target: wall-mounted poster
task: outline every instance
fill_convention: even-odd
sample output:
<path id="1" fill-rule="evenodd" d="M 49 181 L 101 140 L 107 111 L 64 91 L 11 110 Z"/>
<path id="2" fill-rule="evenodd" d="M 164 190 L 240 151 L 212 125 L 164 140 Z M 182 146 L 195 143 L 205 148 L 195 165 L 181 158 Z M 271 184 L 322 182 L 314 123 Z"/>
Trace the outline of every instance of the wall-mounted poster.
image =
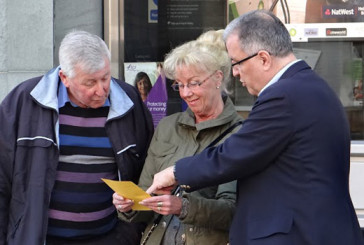
<path id="1" fill-rule="evenodd" d="M 160 120 L 166 115 L 167 109 L 167 100 L 168 100 L 166 88 L 166 79 L 163 73 L 162 64 L 159 62 L 134 62 L 130 63 L 125 63 L 124 65 L 125 81 L 138 89 L 138 91 L 142 99 L 152 114 L 154 126 L 156 127 Z"/>
<path id="2" fill-rule="evenodd" d="M 283 22 L 287 24 L 310 23 L 326 23 L 349 22 L 364 22 L 364 0 L 278 0 L 229 0 L 229 6 L 231 14 L 230 17 L 236 18 L 240 14 L 256 9 L 264 9 L 273 11 Z"/>
<path id="3" fill-rule="evenodd" d="M 124 62 L 154 62 L 159 60 L 158 57 L 158 11 L 156 1 L 150 0 L 129 0 L 124 2 Z"/>
<path id="4" fill-rule="evenodd" d="M 147 73 L 152 85 L 155 83 L 160 72 L 159 65 L 161 64 L 158 62 L 125 62 L 124 65 L 125 81 L 130 84 L 134 86 L 136 85 L 135 83 L 135 79 L 138 73 L 142 72 Z"/>
<path id="5" fill-rule="evenodd" d="M 125 62 L 153 62 L 163 60 L 166 53 L 181 43 L 195 39 L 204 31 L 210 29 L 220 29 L 225 27 L 228 19 L 227 16 L 228 0 L 134 0 L 132 1 L 124 1 L 124 12 Z"/>
<path id="6" fill-rule="evenodd" d="M 305 23 L 324 23 L 349 22 L 360 22 L 364 21 L 364 0 L 307 0 L 305 11 L 306 11 L 305 18 Z"/>
<path id="7" fill-rule="evenodd" d="M 364 23 L 364 0 L 278 0 L 252 0 L 248 1 L 244 0 L 229 0 L 229 6 L 230 14 L 229 16 L 230 20 L 253 9 L 258 9 L 261 5 L 264 9 L 273 11 L 286 25 L 294 42 L 306 42 L 310 39 L 335 39 L 340 38 L 344 39 L 351 38 L 362 38 L 364 35 L 363 21 Z"/>

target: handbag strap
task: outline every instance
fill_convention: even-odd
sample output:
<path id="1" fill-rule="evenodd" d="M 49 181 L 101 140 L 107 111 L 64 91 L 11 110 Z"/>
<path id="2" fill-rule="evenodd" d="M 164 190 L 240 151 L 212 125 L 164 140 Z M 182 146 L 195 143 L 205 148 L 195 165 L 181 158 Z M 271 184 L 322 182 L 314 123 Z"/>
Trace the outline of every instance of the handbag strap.
<path id="1" fill-rule="evenodd" d="M 207 148 L 211 147 L 215 145 L 221 140 L 235 128 L 243 123 L 243 121 L 238 121 L 232 125 L 223 132 L 209 144 L 206 148 Z M 157 227 L 159 223 L 163 216 L 163 215 L 160 214 L 154 219 L 153 224 L 149 230 L 141 244 L 141 245 L 145 245 L 147 241 L 150 237 L 155 228 Z M 175 190 L 173 191 L 173 195 L 178 195 L 180 191 L 180 186 L 177 186 Z"/>
<path id="2" fill-rule="evenodd" d="M 235 123 L 228 128 L 223 132 L 215 139 L 205 148 L 207 148 L 211 147 L 215 145 L 228 134 L 236 127 L 242 124 L 243 122 L 244 121 L 239 121 Z"/>
<path id="3" fill-rule="evenodd" d="M 145 245 L 147 241 L 150 237 L 155 228 L 157 227 L 163 216 L 164 215 L 160 214 L 154 219 L 153 224 L 145 236 L 144 240 L 141 243 L 141 245 Z M 179 196 L 181 187 L 178 185 L 174 190 L 172 193 L 172 195 L 174 195 Z"/>

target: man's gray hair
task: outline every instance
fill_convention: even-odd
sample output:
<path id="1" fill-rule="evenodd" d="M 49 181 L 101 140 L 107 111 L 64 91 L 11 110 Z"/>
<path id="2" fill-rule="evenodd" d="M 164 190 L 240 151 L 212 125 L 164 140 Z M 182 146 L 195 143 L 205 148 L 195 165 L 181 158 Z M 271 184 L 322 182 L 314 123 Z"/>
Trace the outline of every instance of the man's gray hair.
<path id="1" fill-rule="evenodd" d="M 75 75 L 74 67 L 78 66 L 85 72 L 92 73 L 102 69 L 105 67 L 105 59 L 108 59 L 110 61 L 111 54 L 105 42 L 101 38 L 96 35 L 89 33 L 85 31 L 72 31 L 65 36 L 62 41 L 60 46 L 59 53 L 59 60 L 61 68 L 67 76 L 72 77 Z"/>
<path id="2" fill-rule="evenodd" d="M 280 57 L 284 57 L 293 51 L 293 48 L 290 35 L 283 23 L 271 12 L 264 10 L 255 10 L 242 15 L 230 22 L 225 29 L 223 38 L 224 37 L 225 43 L 227 39 L 231 34 L 237 34 L 240 42 L 241 49 L 247 54 L 251 55 L 261 50 L 265 50 L 274 56 Z"/>

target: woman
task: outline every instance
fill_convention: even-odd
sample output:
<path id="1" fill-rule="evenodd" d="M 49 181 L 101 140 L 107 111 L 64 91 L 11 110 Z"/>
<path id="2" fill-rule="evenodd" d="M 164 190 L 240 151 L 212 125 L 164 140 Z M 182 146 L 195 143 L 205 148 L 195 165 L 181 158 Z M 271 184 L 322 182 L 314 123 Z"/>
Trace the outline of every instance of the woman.
<path id="1" fill-rule="evenodd" d="M 222 31 L 209 31 L 195 41 L 191 41 L 176 48 L 167 55 L 163 65 L 166 76 L 175 81 L 172 87 L 179 91 L 181 98 L 188 104 L 188 109 L 184 112 L 173 114 L 161 120 L 156 129 L 139 182 L 139 186 L 146 190 L 152 183 L 154 174 L 170 166 L 183 157 L 194 155 L 203 150 L 229 127 L 241 119 L 237 113 L 231 100 L 222 92 L 230 78 L 231 62 L 227 55 L 222 38 Z M 236 188 L 235 181 L 189 193 L 184 193 L 180 196 L 174 195 L 164 195 L 152 197 L 143 201 L 143 205 L 150 208 L 155 212 L 135 212 L 131 210 L 133 202 L 125 199 L 114 193 L 113 202 L 119 212 L 119 218 L 131 221 L 148 221 L 149 224 L 141 241 L 147 240 L 145 244 L 197 244 L 201 245 L 222 244 L 228 244 L 228 232 L 235 208 Z M 152 223 L 158 223 L 157 228 L 148 236 Z M 160 214 L 164 215 L 160 221 L 155 219 Z M 150 214 L 154 214 L 154 218 L 150 218 Z"/>
<path id="2" fill-rule="evenodd" d="M 141 96 L 143 101 L 145 102 L 149 93 L 152 88 L 152 85 L 149 76 L 144 72 L 138 72 L 136 76 L 134 81 L 134 85 L 138 90 Z"/>

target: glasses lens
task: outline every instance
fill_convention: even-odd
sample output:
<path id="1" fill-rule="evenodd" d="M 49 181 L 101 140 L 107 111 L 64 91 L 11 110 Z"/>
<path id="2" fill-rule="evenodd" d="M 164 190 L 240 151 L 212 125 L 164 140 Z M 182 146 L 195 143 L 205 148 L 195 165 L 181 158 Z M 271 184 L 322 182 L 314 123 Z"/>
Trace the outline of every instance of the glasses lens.
<path id="1" fill-rule="evenodd" d="M 179 91 L 179 84 L 172 84 L 171 86 L 174 91 Z"/>
<path id="2" fill-rule="evenodd" d="M 192 89 L 196 88 L 199 84 L 200 86 L 200 83 L 195 81 L 191 81 L 188 85 L 189 88 Z"/>

